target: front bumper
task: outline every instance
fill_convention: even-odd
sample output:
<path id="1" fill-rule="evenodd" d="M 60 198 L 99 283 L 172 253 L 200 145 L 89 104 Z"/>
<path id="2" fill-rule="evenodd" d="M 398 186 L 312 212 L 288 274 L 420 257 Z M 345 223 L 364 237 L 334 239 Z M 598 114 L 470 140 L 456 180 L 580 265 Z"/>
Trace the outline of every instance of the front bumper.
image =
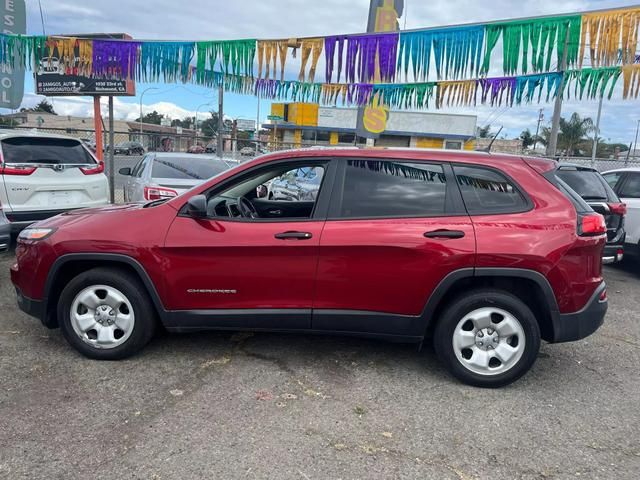
<path id="1" fill-rule="evenodd" d="M 41 301 L 31 299 L 23 295 L 19 288 L 16 287 L 17 302 L 20 309 L 25 313 L 40 320 L 44 325 L 44 303 Z"/>
<path id="2" fill-rule="evenodd" d="M 558 314 L 553 320 L 554 338 L 552 343 L 559 343 L 575 341 L 582 339 L 591 335 L 602 326 L 608 307 L 608 299 L 601 300 L 601 297 L 606 290 L 606 284 L 603 282 L 596 290 L 587 304 L 583 309 L 577 312 L 569 314 Z"/>

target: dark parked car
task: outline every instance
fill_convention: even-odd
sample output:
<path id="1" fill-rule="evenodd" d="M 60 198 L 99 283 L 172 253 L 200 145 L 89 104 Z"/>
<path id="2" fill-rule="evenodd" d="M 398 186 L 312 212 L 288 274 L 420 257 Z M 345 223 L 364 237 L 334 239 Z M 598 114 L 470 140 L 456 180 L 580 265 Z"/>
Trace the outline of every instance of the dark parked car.
<path id="1" fill-rule="evenodd" d="M 158 326 L 174 332 L 222 329 L 357 335 L 419 344 L 432 338 L 438 356 L 453 374 L 468 384 L 487 387 L 505 386 L 525 374 L 536 360 L 542 339 L 554 343 L 573 341 L 589 336 L 602 325 L 608 304 L 601 259 L 607 231 L 603 218 L 557 177 L 554 161 L 455 151 L 319 149 L 271 154 L 233 167 L 176 198 L 73 212 L 40 223 L 21 233 L 11 274 L 20 307 L 51 328 L 60 327 L 66 340 L 81 353 L 94 359 L 113 360 L 132 356 L 151 340 Z M 320 189 L 312 199 L 282 202 L 263 198 L 267 182 L 305 168 L 323 171 Z"/>
<path id="2" fill-rule="evenodd" d="M 558 168 L 556 175 L 565 182 L 589 204 L 592 209 L 605 217 L 607 228 L 607 242 L 603 254 L 603 263 L 610 264 L 622 261 L 624 255 L 625 235 L 625 217 L 627 213 L 627 206 L 620 199 L 601 174 L 593 168 L 570 164 L 561 164 Z"/>
<path id="3" fill-rule="evenodd" d="M 145 151 L 143 145 L 138 142 L 134 142 L 130 141 L 131 142 L 126 142 L 116 145 L 114 149 L 114 155 L 126 155 L 128 156 L 133 155 L 144 155 Z"/>
<path id="4" fill-rule="evenodd" d="M 216 153 L 217 150 L 217 146 L 214 142 L 207 144 L 205 148 L 205 153 Z"/>

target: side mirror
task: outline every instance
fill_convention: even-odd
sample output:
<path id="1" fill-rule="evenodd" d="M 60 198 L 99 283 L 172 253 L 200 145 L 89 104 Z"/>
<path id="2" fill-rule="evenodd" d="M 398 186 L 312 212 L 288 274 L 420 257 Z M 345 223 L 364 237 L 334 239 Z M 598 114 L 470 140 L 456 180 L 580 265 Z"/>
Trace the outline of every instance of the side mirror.
<path id="1" fill-rule="evenodd" d="M 193 218 L 207 218 L 207 199 L 205 195 L 197 195 L 192 197 L 188 200 L 187 207 L 187 214 Z"/>
<path id="2" fill-rule="evenodd" d="M 259 198 L 266 198 L 268 195 L 268 188 L 264 185 L 259 185 L 256 189 L 256 197 Z"/>
<path id="3" fill-rule="evenodd" d="M 123 168 L 119 169 L 119 174 L 125 176 L 130 176 L 132 171 L 131 168 L 127 167 L 125 168 Z"/>

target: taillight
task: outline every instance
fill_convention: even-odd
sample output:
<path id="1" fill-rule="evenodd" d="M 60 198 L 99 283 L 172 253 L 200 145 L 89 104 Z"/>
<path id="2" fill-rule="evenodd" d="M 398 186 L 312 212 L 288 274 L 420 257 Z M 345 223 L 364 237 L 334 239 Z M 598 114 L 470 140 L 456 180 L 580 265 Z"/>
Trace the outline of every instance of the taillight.
<path id="1" fill-rule="evenodd" d="M 14 175 L 27 176 L 32 174 L 36 171 L 36 167 L 16 166 L 9 166 L 4 164 L 0 164 L 0 174 L 5 175 Z"/>
<path id="2" fill-rule="evenodd" d="M 602 303 L 607 301 L 608 299 L 606 287 L 601 293 L 599 296 L 599 302 L 601 302 Z"/>
<path id="3" fill-rule="evenodd" d="M 104 172 L 105 168 L 105 165 L 103 161 L 98 161 L 97 165 L 94 167 L 84 168 L 80 168 L 83 174 L 88 175 L 100 174 Z"/>
<path id="4" fill-rule="evenodd" d="M 172 198 L 178 196 L 178 194 L 175 190 L 166 188 L 158 187 L 150 187 L 144 186 L 144 198 L 147 200 L 159 200 L 165 198 Z"/>
<path id="5" fill-rule="evenodd" d="M 608 205 L 611 213 L 614 214 L 624 216 L 627 214 L 627 208 L 626 204 L 622 203 L 609 203 Z"/>
<path id="6" fill-rule="evenodd" d="M 595 213 L 590 213 L 592 214 L 579 215 L 578 220 L 578 235 L 583 236 L 598 236 L 606 233 L 607 229 L 604 217 L 602 215 Z"/>

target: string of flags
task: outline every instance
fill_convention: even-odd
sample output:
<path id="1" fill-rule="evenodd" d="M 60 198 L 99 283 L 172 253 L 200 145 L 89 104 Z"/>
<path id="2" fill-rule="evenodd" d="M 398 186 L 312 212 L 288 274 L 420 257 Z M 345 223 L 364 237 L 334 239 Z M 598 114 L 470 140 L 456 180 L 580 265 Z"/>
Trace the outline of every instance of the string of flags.
<path id="1" fill-rule="evenodd" d="M 231 92 L 259 95 L 263 98 L 317 102 L 327 104 L 366 105 L 377 97 L 393 108 L 439 108 L 456 105 L 512 105 L 552 99 L 560 94 L 580 98 L 610 97 L 619 79 L 623 78 L 623 98 L 637 98 L 640 90 L 640 66 L 636 51 L 640 34 L 640 8 L 624 8 L 616 10 L 464 26 L 373 34 L 360 34 L 298 39 L 265 40 L 255 39 L 192 42 L 123 40 L 71 37 L 0 34 L 0 64 L 13 68 L 37 69 L 37 59 L 55 58 L 62 68 L 80 75 L 102 79 L 129 79 L 146 82 L 179 82 L 221 87 Z M 487 77 L 495 58 L 495 51 L 501 43 L 503 77 Z M 297 80 L 285 80 L 285 69 L 290 59 L 299 57 L 300 71 Z M 568 69 L 563 72 L 553 70 L 564 59 Z M 326 71 L 316 72 L 323 57 Z M 590 59 L 591 68 L 583 68 L 585 57 Z M 324 73 L 323 82 L 315 81 Z"/>

